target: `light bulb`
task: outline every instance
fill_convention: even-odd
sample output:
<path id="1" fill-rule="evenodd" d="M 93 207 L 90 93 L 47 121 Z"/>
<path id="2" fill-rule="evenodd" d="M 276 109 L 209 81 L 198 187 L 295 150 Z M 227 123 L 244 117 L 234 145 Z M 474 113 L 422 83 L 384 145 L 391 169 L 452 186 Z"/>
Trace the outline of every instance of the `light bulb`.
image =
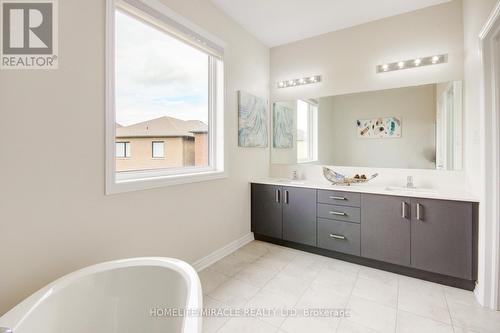
<path id="1" fill-rule="evenodd" d="M 398 62 L 398 66 L 401 70 L 402 67 L 403 69 L 405 65 L 405 62 L 401 61 L 402 62 Z"/>
<path id="2" fill-rule="evenodd" d="M 304 84 L 305 83 L 305 79 L 303 78 L 302 77 L 299 81 L 300 84 Z"/>
<path id="3" fill-rule="evenodd" d="M 438 56 L 433 56 L 432 59 L 432 63 L 435 64 L 440 60 L 440 57 Z"/>
<path id="4" fill-rule="evenodd" d="M 386 64 L 382 65 L 382 67 L 383 71 L 387 71 L 389 67 L 388 64 Z"/>
<path id="5" fill-rule="evenodd" d="M 284 82 L 282 81 L 281 80 L 278 84 L 279 87 L 283 87 L 284 86 Z"/>
<path id="6" fill-rule="evenodd" d="M 414 61 L 415 66 L 419 66 L 421 63 L 421 58 L 420 60 L 419 58 Z"/>

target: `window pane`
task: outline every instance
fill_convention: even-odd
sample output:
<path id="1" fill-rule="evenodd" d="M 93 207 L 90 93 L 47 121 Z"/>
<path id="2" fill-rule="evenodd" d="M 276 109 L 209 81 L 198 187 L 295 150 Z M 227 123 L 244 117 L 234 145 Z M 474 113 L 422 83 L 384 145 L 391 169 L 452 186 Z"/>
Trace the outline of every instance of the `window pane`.
<path id="1" fill-rule="evenodd" d="M 131 156 L 130 145 L 130 143 L 128 142 L 117 142 L 116 145 L 116 157 L 120 158 L 129 157 Z"/>
<path id="2" fill-rule="evenodd" d="M 310 153 L 309 150 L 309 138 L 310 134 L 309 132 L 310 128 L 309 119 L 310 121 L 309 110 L 309 104 L 299 99 L 297 102 L 297 157 L 298 161 L 304 161 L 309 160 Z"/>
<path id="3" fill-rule="evenodd" d="M 155 158 L 162 158 L 165 156 L 164 151 L 164 142 L 159 142 L 157 141 L 152 143 L 152 157 Z"/>
<path id="4" fill-rule="evenodd" d="M 125 143 L 119 142 L 117 142 L 116 145 L 116 157 L 122 158 L 125 157 Z"/>
<path id="5" fill-rule="evenodd" d="M 180 41 L 163 31 L 137 18 L 118 10 L 116 14 L 115 60 L 116 72 L 115 82 L 116 110 L 116 141 L 125 140 L 134 146 L 134 155 L 127 159 L 116 159 L 116 172 L 158 169 L 177 169 L 208 166 L 209 158 L 208 154 L 209 116 L 208 100 L 209 84 L 209 55 Z M 169 154 L 164 153 L 165 146 L 169 148 Z M 161 145 L 156 143 L 152 145 L 152 141 L 162 141 Z M 152 155 L 160 159 L 151 159 Z"/>
<path id="6" fill-rule="evenodd" d="M 125 157 L 131 157 L 131 146 L 130 142 L 126 142 L 125 145 Z"/>

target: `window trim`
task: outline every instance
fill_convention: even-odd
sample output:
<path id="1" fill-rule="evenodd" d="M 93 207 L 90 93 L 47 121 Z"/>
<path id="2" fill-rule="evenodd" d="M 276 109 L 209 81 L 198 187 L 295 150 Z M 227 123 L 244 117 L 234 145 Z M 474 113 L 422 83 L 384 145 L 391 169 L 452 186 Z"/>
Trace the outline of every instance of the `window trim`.
<path id="1" fill-rule="evenodd" d="M 106 195 L 162 187 L 172 185 L 185 184 L 227 178 L 227 157 L 225 153 L 224 129 L 225 81 L 225 65 L 223 54 L 225 43 L 188 20 L 179 15 L 157 0 L 107 0 L 106 5 L 107 18 L 106 27 L 106 191 Z M 146 170 L 116 173 L 116 161 L 115 84 L 115 9 L 129 11 L 133 4 L 146 8 L 152 12 L 159 13 L 158 17 L 164 17 L 169 29 L 179 29 L 181 37 L 173 36 L 187 43 L 187 39 L 192 38 L 190 44 L 201 43 L 199 49 L 203 49 L 203 45 L 216 46 L 223 51 L 217 60 L 213 54 L 205 51 L 209 57 L 209 115 L 208 124 L 210 131 L 208 142 L 209 161 L 210 167 L 173 169 Z M 148 12 L 133 13 L 142 19 Z"/>
<path id="2" fill-rule="evenodd" d="M 129 141 L 115 141 L 115 158 L 124 159 L 128 159 L 132 157 L 131 154 L 131 142 Z M 116 145 L 119 144 L 124 144 L 124 156 L 116 156 Z M 129 148 L 129 155 L 127 155 L 127 144 Z"/>
<path id="3" fill-rule="evenodd" d="M 151 157 L 156 160 L 161 159 L 159 160 L 165 159 L 165 142 L 163 139 L 162 141 L 158 140 L 153 140 L 151 143 Z M 161 143 L 163 147 L 162 156 L 155 156 L 155 148 L 154 150 L 155 142 L 156 144 Z"/>

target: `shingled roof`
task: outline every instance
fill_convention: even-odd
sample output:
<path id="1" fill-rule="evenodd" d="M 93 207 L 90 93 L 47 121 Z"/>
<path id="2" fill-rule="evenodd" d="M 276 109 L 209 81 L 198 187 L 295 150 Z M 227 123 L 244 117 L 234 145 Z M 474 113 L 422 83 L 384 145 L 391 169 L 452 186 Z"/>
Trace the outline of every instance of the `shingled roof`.
<path id="1" fill-rule="evenodd" d="M 165 116 L 162 117 L 131 125 L 116 128 L 116 137 L 126 138 L 127 137 L 193 137 L 194 135 L 193 131 L 197 131 L 198 129 L 206 127 L 206 124 L 198 120 L 188 120 L 186 121 L 171 117 Z"/>

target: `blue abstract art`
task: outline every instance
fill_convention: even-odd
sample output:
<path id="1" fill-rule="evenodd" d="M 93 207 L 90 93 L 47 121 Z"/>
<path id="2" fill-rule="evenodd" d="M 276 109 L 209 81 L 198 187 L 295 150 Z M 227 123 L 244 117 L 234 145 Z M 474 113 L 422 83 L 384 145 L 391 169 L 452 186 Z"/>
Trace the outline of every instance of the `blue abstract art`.
<path id="1" fill-rule="evenodd" d="M 257 97 L 243 91 L 238 91 L 238 110 L 239 118 L 238 141 L 238 145 L 241 147 L 268 147 L 268 135 L 267 104 L 264 99 Z"/>
<path id="2" fill-rule="evenodd" d="M 284 105 L 275 102 L 273 113 L 273 147 L 286 149 L 287 148 L 293 148 L 294 138 L 294 110 Z"/>

